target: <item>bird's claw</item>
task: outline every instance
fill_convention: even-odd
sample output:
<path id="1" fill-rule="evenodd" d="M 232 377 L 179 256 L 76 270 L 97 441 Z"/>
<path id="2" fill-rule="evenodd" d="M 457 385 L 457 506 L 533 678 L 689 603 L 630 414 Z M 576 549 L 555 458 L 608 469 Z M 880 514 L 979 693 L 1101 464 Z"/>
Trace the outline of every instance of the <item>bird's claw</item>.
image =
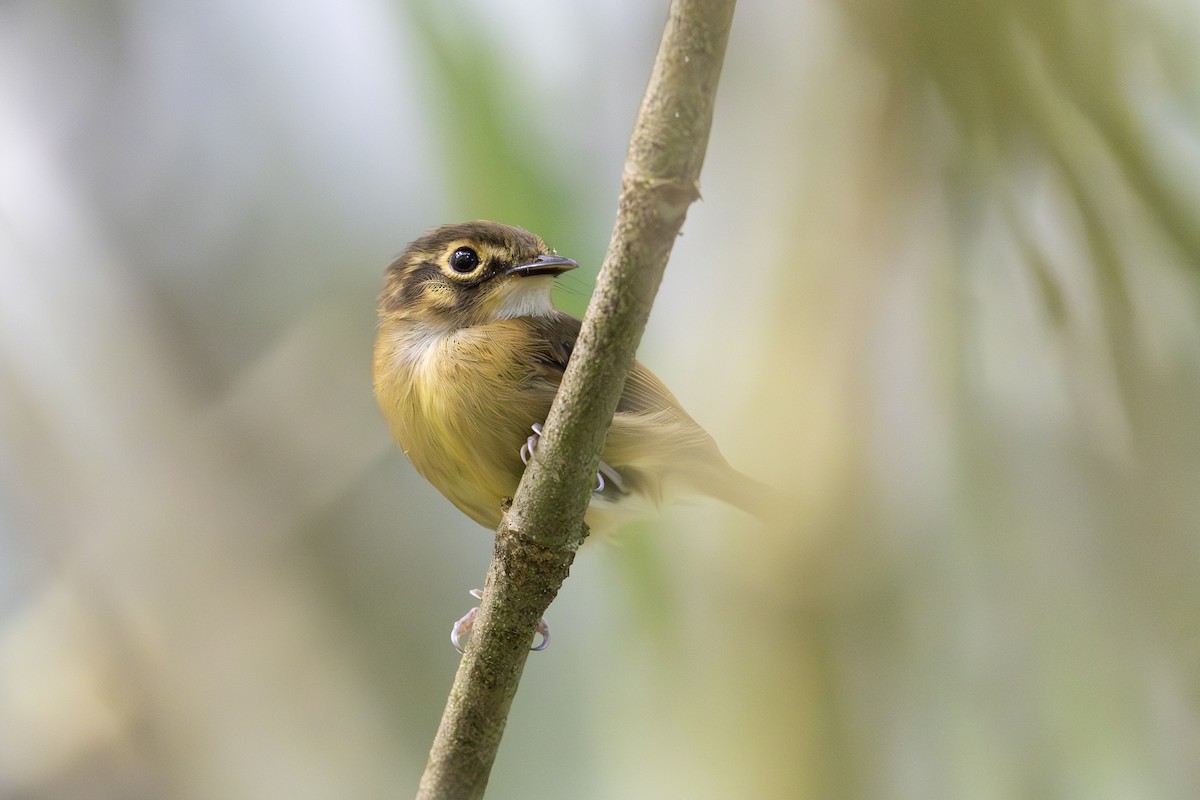
<path id="1" fill-rule="evenodd" d="M 450 639 L 451 643 L 460 654 L 464 652 L 465 646 L 461 641 L 464 637 L 469 636 L 473 628 L 475 617 L 478 611 L 478 607 L 472 607 L 464 616 L 454 623 L 451 630 Z M 471 589 L 468 593 L 476 599 L 482 599 L 482 590 L 476 589 Z"/>
<path id="2" fill-rule="evenodd" d="M 532 458 L 538 444 L 542 433 L 542 423 L 533 423 L 531 427 L 533 434 L 526 438 L 526 442 L 521 446 L 520 454 L 522 461 L 527 466 L 531 458 Z"/>
<path id="3" fill-rule="evenodd" d="M 606 473 L 619 491 L 624 492 L 623 483 L 619 475 L 612 467 L 601 461 L 599 466 L 599 470 L 596 474 L 597 484 L 592 493 L 602 493 L 607 485 L 605 478 Z M 533 423 L 531 427 L 533 434 L 528 437 L 520 450 L 520 456 L 523 464 L 527 465 L 533 456 L 542 434 L 542 423 Z"/>
<path id="4" fill-rule="evenodd" d="M 464 638 L 470 636 L 474 625 L 474 621 L 478 611 L 478 607 L 473 607 L 451 627 L 450 642 L 461 655 L 465 650 Z M 548 625 L 544 619 L 539 619 L 536 632 L 541 638 L 540 642 L 530 647 L 531 651 L 541 651 L 547 648 L 550 638 Z M 477 599 L 482 599 L 482 590 L 473 589 L 468 592 Z"/>
<path id="5" fill-rule="evenodd" d="M 535 634 L 540 635 L 542 641 L 530 647 L 531 651 L 544 651 L 548 646 L 550 638 L 548 625 L 543 618 L 539 618 L 537 625 L 535 629 Z"/>
<path id="6" fill-rule="evenodd" d="M 528 437 L 520 450 L 520 456 L 523 463 L 527 466 L 532 457 L 540 438 L 541 430 L 541 423 L 534 423 L 531 427 L 534 433 Z"/>

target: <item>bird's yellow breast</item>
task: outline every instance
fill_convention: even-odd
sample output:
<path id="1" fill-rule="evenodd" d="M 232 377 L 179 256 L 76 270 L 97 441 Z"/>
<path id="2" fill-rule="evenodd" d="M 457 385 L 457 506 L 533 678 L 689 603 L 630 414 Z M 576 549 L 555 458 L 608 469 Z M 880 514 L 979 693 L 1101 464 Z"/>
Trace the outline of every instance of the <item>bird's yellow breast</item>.
<path id="1" fill-rule="evenodd" d="M 507 320 L 450 331 L 433 329 L 404 320 L 384 319 L 378 332 L 374 360 L 375 395 L 393 434 L 418 471 L 474 521 L 493 529 L 499 524 L 501 501 L 514 494 L 523 469 L 519 453 L 533 423 L 543 421 L 553 397 L 531 390 L 533 371 L 528 359 L 527 333 L 517 320 Z"/>

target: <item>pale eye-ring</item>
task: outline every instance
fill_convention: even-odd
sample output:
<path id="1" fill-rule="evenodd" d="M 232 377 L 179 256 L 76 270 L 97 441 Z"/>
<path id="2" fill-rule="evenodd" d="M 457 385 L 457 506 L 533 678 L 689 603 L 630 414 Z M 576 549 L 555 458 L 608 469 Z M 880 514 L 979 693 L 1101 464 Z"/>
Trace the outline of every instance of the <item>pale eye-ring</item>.
<path id="1" fill-rule="evenodd" d="M 460 247 L 453 252 L 450 257 L 449 262 L 450 267 L 456 272 L 465 274 L 474 271 L 480 263 L 480 259 L 475 250 L 469 247 Z"/>

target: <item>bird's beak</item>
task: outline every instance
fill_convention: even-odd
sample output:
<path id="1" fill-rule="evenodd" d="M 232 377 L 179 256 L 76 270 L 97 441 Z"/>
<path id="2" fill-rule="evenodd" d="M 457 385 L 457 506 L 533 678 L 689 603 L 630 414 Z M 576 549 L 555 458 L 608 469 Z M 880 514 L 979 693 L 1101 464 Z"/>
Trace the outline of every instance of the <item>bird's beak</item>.
<path id="1" fill-rule="evenodd" d="M 514 266 L 507 269 L 504 274 L 526 277 L 545 275 L 557 275 L 577 267 L 577 263 L 571 259 L 554 255 L 541 255 L 531 262 Z"/>

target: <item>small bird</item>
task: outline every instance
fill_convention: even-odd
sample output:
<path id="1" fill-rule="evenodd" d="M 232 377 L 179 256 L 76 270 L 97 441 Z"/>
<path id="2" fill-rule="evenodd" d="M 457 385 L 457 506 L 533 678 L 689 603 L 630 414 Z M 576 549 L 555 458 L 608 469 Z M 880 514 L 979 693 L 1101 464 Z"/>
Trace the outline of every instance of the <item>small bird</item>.
<path id="1" fill-rule="evenodd" d="M 532 456 L 580 330 L 581 321 L 552 307 L 551 288 L 555 277 L 578 266 L 574 260 L 556 255 L 536 234 L 486 220 L 441 226 L 412 242 L 388 268 L 378 302 L 379 323 L 373 362 L 374 393 L 392 434 L 419 472 L 471 519 L 492 530 L 500 524 L 503 502 L 515 493 L 527 460 Z M 723 458 L 712 438 L 683 409 L 665 385 L 639 362 L 629 374 L 603 448 L 596 486 L 585 519 L 592 531 L 608 529 L 623 519 L 642 515 L 665 499 L 686 493 L 711 495 L 765 519 L 778 496 L 775 490 L 734 470 Z M 475 607 L 452 627 L 450 642 L 462 653 L 461 639 L 474 627 Z M 550 643 L 545 620 L 539 622 L 540 651 Z"/>
<path id="2" fill-rule="evenodd" d="M 532 454 L 580 330 L 581 321 L 552 307 L 551 288 L 555 277 L 577 266 L 575 261 L 555 254 L 536 234 L 487 220 L 440 226 L 410 244 L 388 268 L 378 302 L 379 323 L 373 365 L 375 395 L 392 434 L 418 471 L 458 508 L 485 528 L 497 528 L 505 499 L 514 496 L 526 462 Z M 690 493 L 712 496 L 763 517 L 776 491 L 738 472 L 727 463 L 709 434 L 687 414 L 664 384 L 639 362 L 631 370 L 603 448 L 597 483 L 585 520 L 594 532 L 649 512 L 663 500 Z"/>

